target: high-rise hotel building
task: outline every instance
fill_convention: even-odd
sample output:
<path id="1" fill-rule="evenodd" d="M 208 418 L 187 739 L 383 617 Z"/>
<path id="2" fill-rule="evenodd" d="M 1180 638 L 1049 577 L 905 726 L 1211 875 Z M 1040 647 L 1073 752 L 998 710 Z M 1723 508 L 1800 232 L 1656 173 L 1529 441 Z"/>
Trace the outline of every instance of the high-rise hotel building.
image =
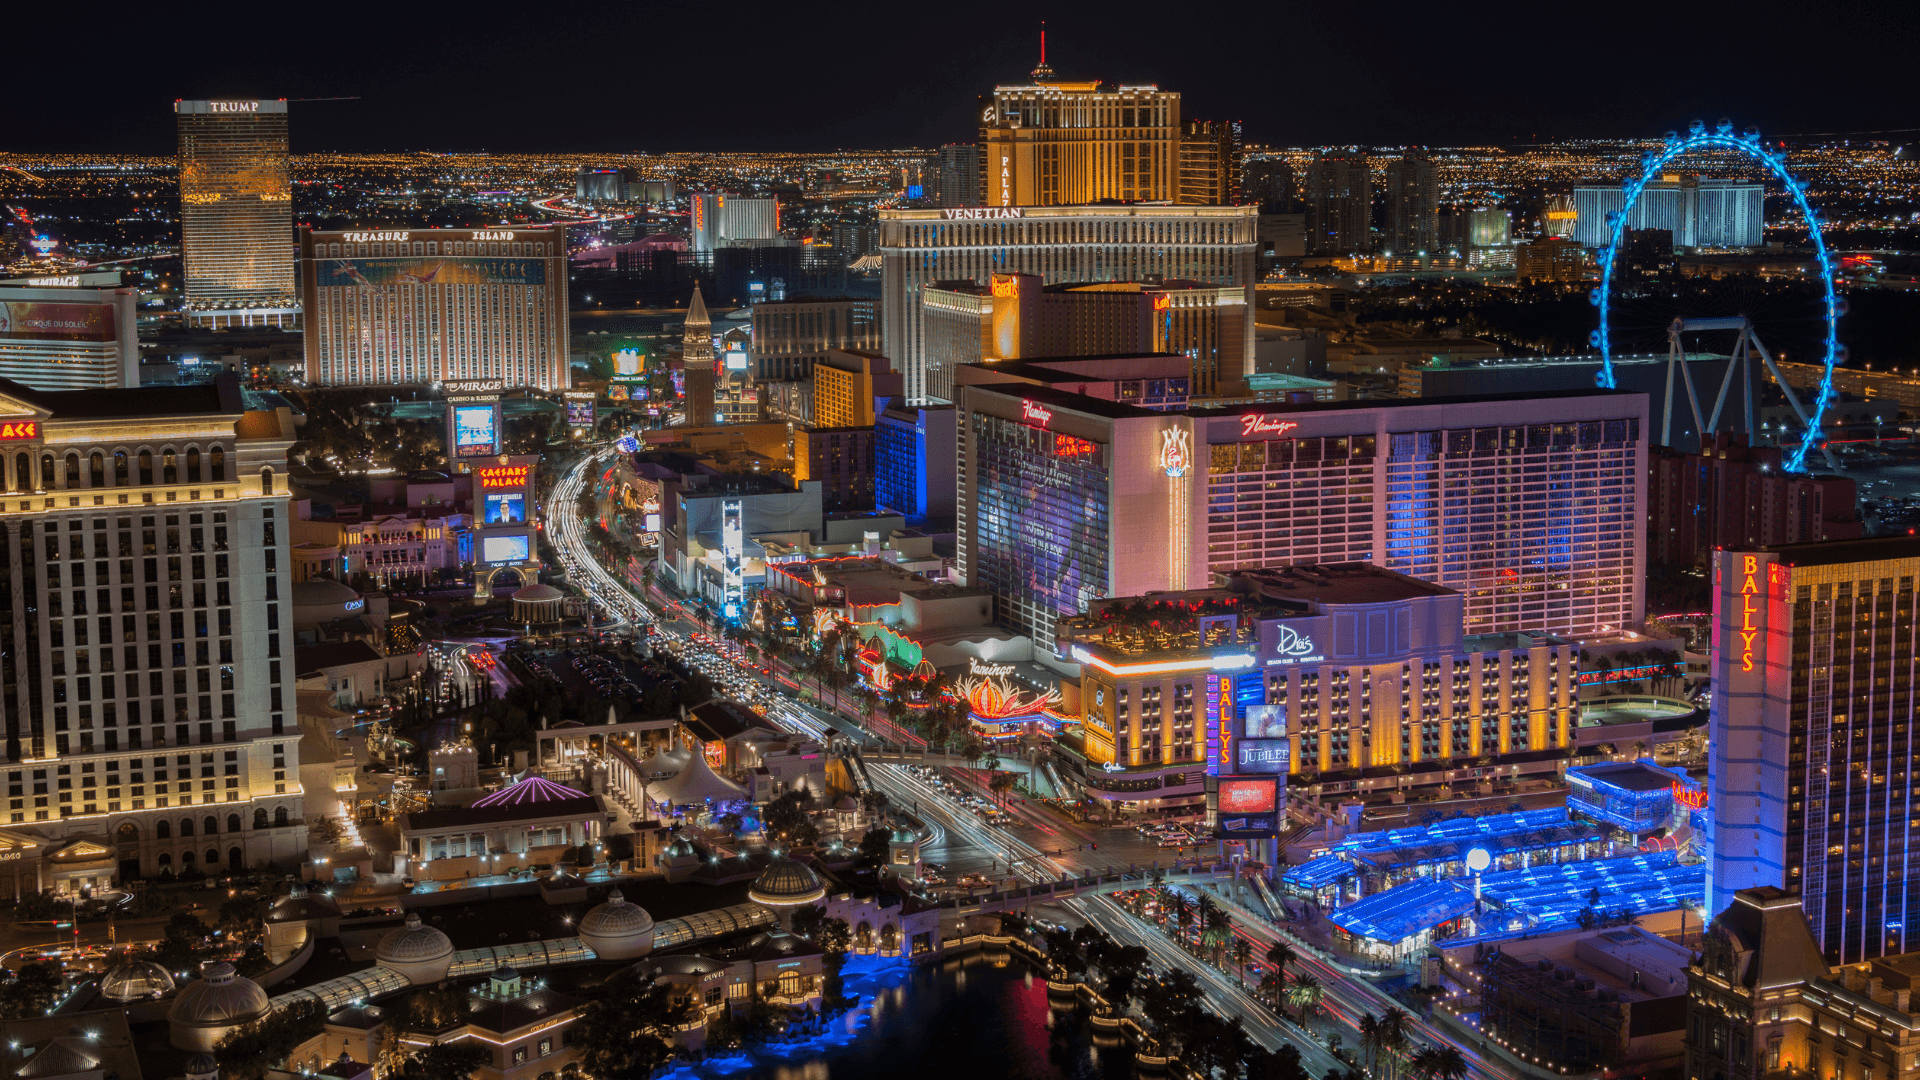
<path id="1" fill-rule="evenodd" d="M 289 411 L 250 411 L 233 375 L 212 384 L 192 387 L 47 392 L 0 379 L 0 605 L 0 714 L 4 719 L 5 822 L 0 841 L 0 892 L 90 886 L 196 868 L 222 872 L 306 856 L 299 770 L 285 463 L 295 432 Z"/>
<path id="2" fill-rule="evenodd" d="M 1710 711 L 1708 903 L 1713 914 L 1727 909 L 1740 889 L 1771 885 L 1797 895 L 1828 963 L 1849 964 L 1920 949 L 1920 822 L 1915 813 L 1920 700 L 1915 681 L 1916 580 L 1920 578 L 1920 539 L 1898 537 L 1731 548 L 1714 553 L 1712 694 Z"/>
<path id="3" fill-rule="evenodd" d="M 289 325 L 298 314 L 294 274 L 287 104 L 284 100 L 176 100 L 185 296 L 184 309 L 190 323 L 204 326 Z"/>
<path id="4" fill-rule="evenodd" d="M 1455 590 L 1466 597 L 1461 629 L 1468 635 L 1535 632 L 1578 636 L 1639 623 L 1643 605 L 1647 396 L 1641 393 L 1588 390 L 1539 395 L 1244 406 L 1165 413 L 1034 384 L 960 386 L 957 576 L 994 594 L 996 619 L 1050 647 L 1056 618 L 1080 614 L 1101 598 L 1203 587 L 1225 571 L 1300 563 L 1368 562 Z"/>
<path id="5" fill-rule="evenodd" d="M 456 380 L 500 380 L 506 387 L 532 387 L 548 391 L 566 388 L 568 351 L 568 281 L 564 228 L 302 231 L 299 250 L 306 311 L 305 346 L 308 383 L 318 385 L 428 384 Z"/>
<path id="6" fill-rule="evenodd" d="M 881 210 L 883 271 L 883 350 L 905 372 L 907 398 L 918 403 L 936 396 L 930 372 L 921 292 L 935 283 L 968 280 L 984 287 L 994 275 L 1012 272 L 1040 275 L 1046 283 L 1159 282 L 1174 279 L 1211 286 L 1245 288 L 1250 309 L 1257 243 L 1257 208 L 1249 206 L 1166 206 L 1112 205 Z"/>
<path id="7" fill-rule="evenodd" d="M 980 180 L 978 205 L 989 207 L 1077 205 L 1108 199 L 1130 201 L 1174 201 L 1180 196 L 1180 153 L 1183 133 L 1179 95 L 1150 85 L 1103 87 L 1100 81 L 1054 81 L 1043 65 L 1032 82 L 998 87 L 980 100 L 979 145 Z"/>

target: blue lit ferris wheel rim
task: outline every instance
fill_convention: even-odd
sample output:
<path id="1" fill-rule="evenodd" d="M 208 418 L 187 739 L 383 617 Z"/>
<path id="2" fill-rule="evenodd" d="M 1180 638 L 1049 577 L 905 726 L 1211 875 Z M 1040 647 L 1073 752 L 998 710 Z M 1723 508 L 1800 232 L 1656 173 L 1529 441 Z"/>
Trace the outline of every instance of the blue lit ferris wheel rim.
<path id="1" fill-rule="evenodd" d="M 1757 134 L 1750 129 L 1745 135 L 1732 135 L 1723 125 L 1717 131 L 1695 130 L 1685 136 L 1669 137 L 1662 150 L 1648 159 L 1640 175 L 1627 188 L 1627 198 L 1610 226 L 1608 243 L 1600 255 L 1602 282 L 1591 298 L 1599 309 L 1599 324 L 1592 336 L 1602 355 L 1602 367 L 1595 380 L 1602 388 L 1616 388 L 1611 351 L 1609 312 L 1615 257 L 1632 210 L 1646 186 L 1660 176 L 1662 169 L 1676 158 L 1711 147 L 1721 147 L 1742 153 L 1761 163 L 1783 185 L 1806 221 L 1820 268 L 1825 302 L 1824 370 L 1812 409 L 1806 437 L 1784 457 L 1783 467 L 1789 472 L 1806 472 L 1805 455 L 1822 437 L 1824 414 L 1832 397 L 1833 375 L 1840 350 L 1837 336 L 1838 304 L 1834 288 L 1835 272 L 1820 224 L 1805 196 L 1805 185 L 1789 173 L 1784 162 L 1761 145 Z"/>

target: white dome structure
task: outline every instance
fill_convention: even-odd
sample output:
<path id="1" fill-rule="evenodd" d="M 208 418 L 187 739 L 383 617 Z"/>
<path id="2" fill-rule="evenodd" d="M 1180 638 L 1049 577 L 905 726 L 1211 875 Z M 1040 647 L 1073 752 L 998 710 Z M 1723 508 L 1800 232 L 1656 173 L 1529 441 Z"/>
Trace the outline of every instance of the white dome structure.
<path id="1" fill-rule="evenodd" d="M 230 1032 L 267 1014 L 271 1007 L 266 993 L 253 981 L 237 975 L 231 963 L 219 962 L 206 969 L 201 978 L 190 983 L 180 991 L 168 1013 L 170 1043 L 178 1050 L 209 1052 Z"/>
<path id="2" fill-rule="evenodd" d="M 610 892 L 606 902 L 591 909 L 580 921 L 576 934 L 602 959 L 628 959 L 643 956 L 650 952 L 655 922 L 643 907 L 627 902 L 617 888 Z"/>
<path id="3" fill-rule="evenodd" d="M 325 578 L 315 578 L 293 585 L 291 592 L 291 613 L 296 627 L 307 628 L 342 619 L 363 610 L 364 603 L 360 594 L 345 583 Z"/>
<path id="4" fill-rule="evenodd" d="M 440 930 L 423 925 L 418 912 L 408 914 L 405 925 L 386 934 L 375 947 L 375 958 L 377 963 L 408 979 L 414 985 L 433 983 L 445 978 L 451 965 L 454 950 L 451 940 Z"/>
<path id="5" fill-rule="evenodd" d="M 175 980 L 160 964 L 135 960 L 118 965 L 108 970 L 102 979 L 99 990 L 101 996 L 120 1003 L 159 999 L 176 990 Z"/>

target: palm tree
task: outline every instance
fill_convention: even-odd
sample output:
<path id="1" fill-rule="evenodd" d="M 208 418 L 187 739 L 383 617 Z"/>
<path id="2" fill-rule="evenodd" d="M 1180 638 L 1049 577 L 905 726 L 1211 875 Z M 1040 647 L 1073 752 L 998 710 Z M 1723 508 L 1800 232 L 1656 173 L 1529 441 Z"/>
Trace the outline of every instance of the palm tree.
<path id="1" fill-rule="evenodd" d="M 1401 1058 L 1409 1044 L 1408 1016 L 1403 1010 L 1397 1007 L 1390 1007 L 1381 1019 L 1379 1037 L 1380 1047 L 1384 1055 L 1383 1064 L 1390 1078 L 1398 1076 Z"/>
<path id="2" fill-rule="evenodd" d="M 1454 1046 L 1446 1045 L 1438 1047 L 1431 1047 L 1416 1056 L 1416 1061 L 1423 1056 L 1427 1059 L 1424 1071 L 1425 1080 L 1465 1080 L 1468 1070 L 1468 1066 L 1461 1051 Z"/>
<path id="3" fill-rule="evenodd" d="M 1173 921 L 1178 931 L 1177 939 L 1184 949 L 1187 945 L 1187 936 L 1186 931 L 1193 921 L 1194 915 L 1194 909 L 1191 903 L 1184 894 L 1175 892 L 1173 902 Z"/>
<path id="4" fill-rule="evenodd" d="M 1004 808 L 1006 803 L 1007 793 L 1017 785 L 1017 776 L 1013 773 L 1007 772 L 994 774 L 989 782 L 989 790 L 999 795 L 1001 804 Z"/>
<path id="5" fill-rule="evenodd" d="M 1304 1029 L 1309 1012 L 1319 1004 L 1324 995 L 1324 989 L 1315 977 L 1308 973 L 1302 972 L 1294 976 L 1287 992 L 1288 1000 L 1300 1010 L 1300 1024 Z"/>
<path id="6" fill-rule="evenodd" d="M 1360 1042 L 1366 1061 L 1366 1072 L 1372 1072 L 1376 1055 L 1382 1044 L 1381 1018 L 1371 1013 L 1361 1016 L 1359 1023 Z"/>
<path id="7" fill-rule="evenodd" d="M 1244 987 L 1244 971 L 1246 964 L 1250 961 L 1253 951 L 1253 946 L 1251 941 L 1243 937 L 1235 937 L 1231 947 L 1232 956 L 1237 970 L 1237 978 L 1240 984 Z"/>
<path id="8" fill-rule="evenodd" d="M 1265 954 L 1264 959 L 1275 971 L 1284 974 L 1285 965 L 1296 961 L 1297 957 L 1294 949 L 1283 941 L 1279 941 L 1270 947 Z"/>

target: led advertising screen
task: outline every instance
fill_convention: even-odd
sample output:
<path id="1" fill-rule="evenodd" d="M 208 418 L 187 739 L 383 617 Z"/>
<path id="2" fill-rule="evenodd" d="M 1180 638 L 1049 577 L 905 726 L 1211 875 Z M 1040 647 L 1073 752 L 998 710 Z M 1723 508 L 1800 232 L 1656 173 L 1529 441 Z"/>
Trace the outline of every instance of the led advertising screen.
<path id="1" fill-rule="evenodd" d="M 725 355 L 726 369 L 730 371 L 745 371 L 747 367 L 747 354 L 743 351 L 728 351 Z"/>
<path id="2" fill-rule="evenodd" d="M 595 422 L 595 401 L 591 394 L 577 396 L 570 394 L 565 397 L 566 421 L 570 427 L 592 427 Z"/>
<path id="3" fill-rule="evenodd" d="M 487 494 L 484 499 L 484 523 L 489 525 L 522 523 L 526 522 L 524 495 L 520 492 Z"/>
<path id="4" fill-rule="evenodd" d="M 661 515 L 658 513 L 647 513 L 645 517 L 644 530 L 648 532 L 659 532 L 661 528 Z"/>
<path id="5" fill-rule="evenodd" d="M 492 455 L 497 453 L 497 429 L 495 419 L 495 406 L 489 405 L 455 406 L 454 414 L 455 455 L 460 456 Z"/>
<path id="6" fill-rule="evenodd" d="M 1243 737 L 1250 739 L 1266 739 L 1283 738 L 1287 735 L 1285 706 L 1281 704 L 1262 704 L 1248 706 L 1244 722 Z"/>
<path id="7" fill-rule="evenodd" d="M 1242 739 L 1233 744 L 1233 764 L 1237 771 L 1244 773 L 1285 773 L 1289 770 L 1290 744 L 1286 739 Z"/>
<path id="8" fill-rule="evenodd" d="M 116 337 L 116 312 L 111 305 L 97 304 L 22 302 L 0 302 L 0 339 L 25 339 L 49 341 L 113 341 Z"/>
<path id="9" fill-rule="evenodd" d="M 1273 776 L 1222 776 L 1219 781 L 1216 836 L 1226 839 L 1255 839 L 1276 837 L 1279 814 L 1279 780 Z"/>
<path id="10" fill-rule="evenodd" d="M 530 541 L 526 534 L 503 536 L 483 536 L 480 562 L 488 564 L 529 561 Z"/>

